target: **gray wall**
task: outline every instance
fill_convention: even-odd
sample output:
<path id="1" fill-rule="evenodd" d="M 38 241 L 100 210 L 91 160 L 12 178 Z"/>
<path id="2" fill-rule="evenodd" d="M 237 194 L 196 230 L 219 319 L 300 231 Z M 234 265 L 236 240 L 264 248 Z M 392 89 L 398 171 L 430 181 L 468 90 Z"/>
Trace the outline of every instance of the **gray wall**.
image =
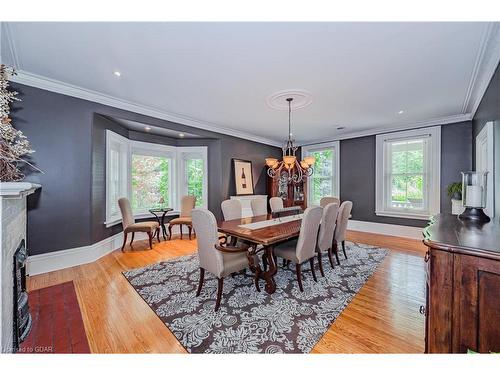
<path id="1" fill-rule="evenodd" d="M 24 132 L 36 150 L 31 159 L 45 174 L 28 171 L 26 181 L 41 183 L 43 189 L 28 198 L 28 246 L 32 255 L 89 245 L 119 231 L 120 225 L 106 229 L 104 225 L 105 211 L 105 155 L 104 132 L 109 127 L 123 133 L 115 123 L 95 114 L 125 119 L 199 135 L 204 139 L 182 141 L 186 144 L 208 145 L 209 171 L 209 207 L 216 215 L 220 215 L 220 201 L 226 199 L 231 189 L 230 158 L 252 159 L 254 170 L 255 194 L 265 194 L 265 181 L 260 177 L 264 168 L 264 158 L 270 156 L 278 157 L 282 154 L 279 148 L 154 118 L 92 102 L 23 85 L 12 83 L 12 88 L 20 92 L 22 102 L 14 103 L 12 115 L 15 127 Z M 140 133 L 132 132 L 128 135 L 133 139 L 145 140 Z M 172 142 L 164 137 L 150 137 L 153 142 Z"/>
<path id="2" fill-rule="evenodd" d="M 342 200 L 350 200 L 354 202 L 352 214 L 354 220 L 422 227 L 428 223 L 424 220 L 418 220 L 376 216 L 375 211 L 375 179 L 376 135 L 358 138 L 350 139 L 340 141 L 340 196 Z M 451 205 L 450 200 L 446 194 L 446 187 L 450 182 L 460 181 L 460 171 L 471 169 L 471 150 L 472 130 L 470 121 L 442 126 L 441 139 L 441 212 L 451 212 Z"/>
<path id="3" fill-rule="evenodd" d="M 494 146 L 495 158 L 494 162 L 495 166 L 495 171 L 494 175 L 495 181 L 495 217 L 500 218 L 500 64 L 496 70 L 492 78 L 472 121 L 473 125 L 473 134 L 474 138 L 473 147 L 475 146 L 475 139 L 486 123 L 490 121 L 494 121 Z M 473 159 L 475 159 L 475 149 L 473 149 Z"/>

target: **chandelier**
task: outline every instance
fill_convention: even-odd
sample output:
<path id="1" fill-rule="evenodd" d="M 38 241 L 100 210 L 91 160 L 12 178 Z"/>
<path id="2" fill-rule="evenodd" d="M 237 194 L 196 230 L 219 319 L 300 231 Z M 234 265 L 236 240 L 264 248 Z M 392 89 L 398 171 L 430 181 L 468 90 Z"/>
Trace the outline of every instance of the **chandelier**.
<path id="1" fill-rule="evenodd" d="M 302 161 L 298 161 L 296 155 L 297 146 L 295 146 L 291 130 L 291 103 L 294 99 L 290 97 L 285 100 L 288 102 L 288 124 L 289 126 L 288 139 L 282 148 L 283 152 L 282 161 L 275 158 L 266 158 L 265 160 L 268 167 L 267 175 L 276 180 L 280 179 L 289 184 L 302 182 L 305 177 L 310 177 L 313 173 L 313 166 L 316 159 L 312 156 L 306 156 Z"/>

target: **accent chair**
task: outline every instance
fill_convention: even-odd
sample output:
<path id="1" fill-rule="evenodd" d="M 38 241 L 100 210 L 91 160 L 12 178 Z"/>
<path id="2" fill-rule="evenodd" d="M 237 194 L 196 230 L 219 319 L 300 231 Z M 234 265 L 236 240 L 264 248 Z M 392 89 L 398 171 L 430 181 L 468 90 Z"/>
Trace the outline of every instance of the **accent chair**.
<path id="1" fill-rule="evenodd" d="M 192 222 L 191 211 L 195 208 L 196 200 L 196 196 L 183 196 L 181 200 L 181 208 L 180 217 L 170 220 L 168 229 L 169 233 L 170 240 L 172 237 L 172 226 L 177 225 L 181 226 L 180 227 L 181 240 L 183 235 L 182 229 L 185 224 L 188 228 L 189 234 L 189 238 L 191 241 L 192 226 Z"/>
<path id="2" fill-rule="evenodd" d="M 313 206 L 307 208 L 304 212 L 301 225 L 300 232 L 298 239 L 291 240 L 277 245 L 274 249 L 274 254 L 277 256 L 295 263 L 296 267 L 297 279 L 300 291 L 303 292 L 302 276 L 301 269 L 302 264 L 309 260 L 310 266 L 314 281 L 317 281 L 314 269 L 314 259 L 316 256 L 316 247 L 320 223 L 323 209 L 318 206 Z"/>
<path id="3" fill-rule="evenodd" d="M 340 206 L 340 199 L 335 197 L 322 197 L 320 200 L 320 206 L 324 208 L 327 204 L 331 203 L 335 203 Z"/>
<path id="4" fill-rule="evenodd" d="M 219 244 L 219 239 L 216 219 L 211 211 L 204 209 L 194 209 L 192 212 L 192 222 L 196 235 L 198 246 L 198 255 L 200 267 L 200 273 L 199 284 L 196 294 L 197 298 L 201 293 L 204 281 L 205 271 L 212 273 L 218 280 L 217 298 L 216 299 L 215 310 L 219 310 L 223 289 L 223 282 L 224 278 L 232 273 L 243 270 L 249 266 L 248 260 L 246 254 L 248 250 L 249 246 L 237 247 Z"/>
<path id="5" fill-rule="evenodd" d="M 123 252 L 127 241 L 128 233 L 132 233 L 132 237 L 130 243 L 131 247 L 134 240 L 135 232 L 147 232 L 149 239 L 149 245 L 152 250 L 152 240 L 155 234 L 159 243 L 160 241 L 159 234 L 159 223 L 156 221 L 135 222 L 132 212 L 130 201 L 126 198 L 119 198 L 118 203 L 122 217 L 122 223 L 124 234 L 124 239 L 123 244 L 121 250 Z"/>
<path id="6" fill-rule="evenodd" d="M 254 199 L 250 201 L 253 214 L 253 216 L 267 215 L 268 211 L 267 210 L 267 201 L 264 199 L 260 198 L 258 199 Z"/>
<path id="7" fill-rule="evenodd" d="M 337 217 L 336 227 L 334 235 L 333 251 L 334 251 L 338 264 L 340 264 L 338 256 L 338 244 L 341 243 L 343 252 L 346 259 L 347 257 L 345 247 L 345 239 L 348 223 L 348 221 L 351 216 L 351 212 L 353 204 L 351 201 L 344 201 L 340 206 Z M 333 263 L 330 257 L 331 264 L 333 268 Z"/>

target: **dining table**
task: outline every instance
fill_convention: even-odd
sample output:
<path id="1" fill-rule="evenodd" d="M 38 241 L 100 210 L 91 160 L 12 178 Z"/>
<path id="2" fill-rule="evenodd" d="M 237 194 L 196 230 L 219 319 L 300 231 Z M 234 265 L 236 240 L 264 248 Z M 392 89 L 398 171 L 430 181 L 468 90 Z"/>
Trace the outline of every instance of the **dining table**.
<path id="1" fill-rule="evenodd" d="M 288 216 L 274 217 L 270 214 L 256 216 L 224 221 L 218 221 L 218 231 L 222 233 L 236 238 L 251 245 L 246 253 L 251 270 L 255 273 L 255 281 L 257 290 L 260 290 L 258 283 L 261 279 L 265 281 L 265 291 L 272 295 L 276 290 L 276 285 L 274 277 L 277 271 L 277 266 L 274 255 L 274 248 L 277 244 L 299 237 L 302 218 L 302 214 L 296 214 Z M 263 257 L 266 257 L 268 268 L 264 270 L 261 266 L 257 254 L 263 251 Z"/>

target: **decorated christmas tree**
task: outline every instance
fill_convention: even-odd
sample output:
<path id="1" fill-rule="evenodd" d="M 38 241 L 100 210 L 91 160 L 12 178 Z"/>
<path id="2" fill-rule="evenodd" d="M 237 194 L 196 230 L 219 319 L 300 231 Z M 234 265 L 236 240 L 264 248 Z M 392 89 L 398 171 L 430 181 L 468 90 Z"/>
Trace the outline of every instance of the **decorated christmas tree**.
<path id="1" fill-rule="evenodd" d="M 21 101 L 17 98 L 18 92 L 9 90 L 9 76 L 16 74 L 14 69 L 2 64 L 0 67 L 0 181 L 5 182 L 18 181 L 22 180 L 26 176 L 20 171 L 21 164 L 26 164 L 31 165 L 24 157 L 34 152 L 29 142 L 22 132 L 14 128 L 11 123 L 10 112 L 10 104 L 15 101 Z"/>

